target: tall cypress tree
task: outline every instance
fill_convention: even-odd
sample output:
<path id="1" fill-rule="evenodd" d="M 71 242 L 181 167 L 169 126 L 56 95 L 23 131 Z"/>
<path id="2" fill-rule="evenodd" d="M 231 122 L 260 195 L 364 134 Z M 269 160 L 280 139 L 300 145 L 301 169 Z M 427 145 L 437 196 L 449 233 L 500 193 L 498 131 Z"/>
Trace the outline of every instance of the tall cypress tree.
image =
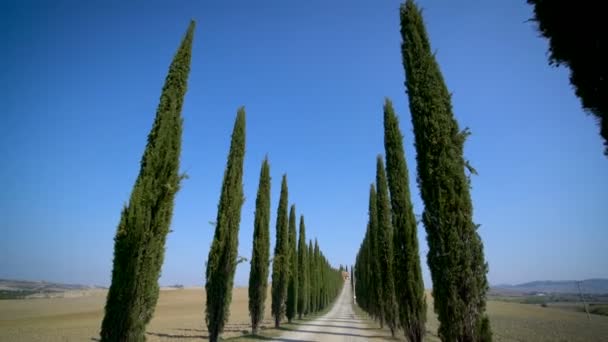
<path id="1" fill-rule="evenodd" d="M 325 260 L 322 252 L 319 246 L 318 269 L 320 282 L 319 280 L 319 307 L 323 310 L 326 306 L 326 283 L 325 264 Z"/>
<path id="2" fill-rule="evenodd" d="M 315 302 L 316 300 L 315 306 L 318 312 L 323 308 L 322 302 L 321 291 L 322 282 L 321 267 L 321 260 L 320 251 L 317 239 L 315 239 L 314 246 L 314 265 L 315 281 L 316 279 L 315 286 Z"/>
<path id="3" fill-rule="evenodd" d="M 369 314 L 372 315 L 370 300 L 373 296 L 373 293 L 371 285 L 371 277 L 370 242 L 370 226 L 368 222 L 364 240 L 363 241 L 358 254 L 355 267 L 356 277 L 355 291 L 356 297 L 355 302 Z"/>
<path id="4" fill-rule="evenodd" d="M 570 69 L 570 82 L 575 90 L 575 94 L 581 99 L 583 108 L 595 116 L 600 126 L 600 133 L 604 140 L 604 154 L 608 156 L 608 69 L 605 64 L 608 59 L 608 37 L 605 33 L 606 29 L 604 5 L 602 1 L 588 1 L 574 2 L 562 0 L 527 0 L 534 8 L 534 19 L 538 24 L 538 29 L 543 37 L 549 40 L 549 64 L 558 66 L 564 64 Z"/>
<path id="5" fill-rule="evenodd" d="M 289 254 L 288 218 L 287 214 L 288 198 L 287 177 L 283 174 L 276 224 L 276 237 L 273 262 L 271 295 L 272 299 L 271 309 L 272 314 L 275 319 L 275 327 L 278 328 L 285 312 L 285 302 L 287 295 L 288 278 L 289 272 Z"/>
<path id="6" fill-rule="evenodd" d="M 406 85 L 414 130 L 417 155 L 418 183 L 425 207 L 422 218 L 426 230 L 429 247 L 427 258 L 433 282 L 434 307 L 440 321 L 439 334 L 442 340 L 455 341 L 489 341 L 491 337 L 489 321 L 485 313 L 488 284 L 486 278 L 488 267 L 484 259 L 482 242 L 477 232 L 477 226 L 474 222 L 469 180 L 465 173 L 465 168 L 472 170 L 463 156 L 463 147 L 468 131 L 460 131 L 452 111 L 450 96 L 431 48 L 420 11 L 412 0 L 407 0 L 400 9 L 403 63 L 406 76 Z"/>
<path id="7" fill-rule="evenodd" d="M 369 309 L 371 314 L 379 321 L 381 328 L 384 324 L 384 302 L 382 301 L 384 288 L 382 285 L 382 276 L 379 271 L 380 269 L 380 262 L 381 256 L 379 252 L 379 229 L 378 222 L 377 199 L 377 193 L 374 184 L 370 185 L 369 204 L 369 209 L 368 213 L 369 217 L 369 228 L 370 236 L 369 255 L 371 271 L 370 278 L 370 297 L 369 301 L 370 305 Z"/>
<path id="8" fill-rule="evenodd" d="M 214 238 L 209 253 L 206 272 L 206 321 L 209 332 L 209 339 L 213 342 L 217 341 L 230 314 L 229 308 L 232 298 L 233 281 L 237 263 L 238 241 L 238 235 L 242 205 L 244 201 L 243 192 L 243 165 L 245 150 L 245 110 L 242 106 L 238 111 L 233 130 L 230 149 L 227 162 L 227 166 L 224 175 L 218 209 Z"/>
<path id="9" fill-rule="evenodd" d="M 317 281 L 316 277 L 316 273 L 314 269 L 315 265 L 314 260 L 314 252 L 313 247 L 312 240 L 309 240 L 307 254 L 308 260 L 308 276 L 309 280 L 308 297 L 309 302 L 308 306 L 309 310 L 309 313 L 313 313 L 317 311 L 316 302 L 315 290 Z"/>
<path id="10" fill-rule="evenodd" d="M 396 319 L 397 309 L 395 302 L 395 290 L 393 270 L 393 230 L 391 220 L 391 213 L 387 183 L 384 165 L 381 155 L 377 156 L 377 170 L 376 181 L 378 190 L 377 195 L 378 236 L 379 268 L 379 272 L 381 276 L 382 296 L 381 300 L 383 307 L 383 314 L 385 322 L 389 327 L 393 336 L 397 325 Z"/>
<path id="11" fill-rule="evenodd" d="M 300 320 L 308 311 L 308 271 L 307 252 L 304 217 L 302 214 L 300 218 L 297 256 L 298 258 L 298 294 L 297 303 L 298 301 L 297 309 Z"/>
<path id="12" fill-rule="evenodd" d="M 100 335 L 102 341 L 145 341 L 145 328 L 153 316 L 159 293 L 158 280 L 164 258 L 165 239 L 168 234 L 173 212 L 174 198 L 180 186 L 179 164 L 181 148 L 182 122 L 181 112 L 190 69 L 191 51 L 195 23 L 192 21 L 171 64 L 162 92 L 153 127 L 149 134 L 145 151 L 141 161 L 140 171 L 136 181 L 128 204 L 123 208 L 115 239 L 112 281 L 107 297 Z"/>
<path id="13" fill-rule="evenodd" d="M 370 305 L 370 300 L 373 296 L 370 284 L 371 282 L 370 277 L 371 273 L 370 258 L 370 226 L 368 222 L 365 235 L 357 254 L 354 269 L 354 291 L 355 295 L 354 302 L 371 316 L 372 312 Z"/>
<path id="14" fill-rule="evenodd" d="M 394 236 L 394 265 L 395 287 L 400 290 L 395 292 L 398 309 L 400 325 L 403 329 L 407 339 L 411 342 L 422 341 L 425 332 L 426 310 L 426 304 L 420 263 L 416 223 L 410 196 L 408 170 L 406 164 L 401 132 L 399 126 L 399 122 L 390 100 L 386 98 L 384 108 L 384 141 L 386 156 L 387 177 L 390 191 L 392 214 L 392 220 Z"/>
<path id="15" fill-rule="evenodd" d="M 289 254 L 289 274 L 288 291 L 286 305 L 286 315 L 290 324 L 297 313 L 297 299 L 298 295 L 297 291 L 298 285 L 297 258 L 296 216 L 295 205 L 292 205 L 290 209 L 289 222 L 289 240 L 288 244 Z"/>
<path id="16" fill-rule="evenodd" d="M 270 211 L 270 194 L 271 182 L 268 159 L 266 156 L 262 164 L 258 189 L 254 222 L 253 245 L 252 252 L 250 278 L 249 276 L 249 309 L 252 325 L 252 332 L 254 335 L 258 333 L 258 328 L 264 317 L 264 306 L 267 294 L 267 287 L 269 268 L 269 248 L 270 243 L 269 239 Z"/>
<path id="17" fill-rule="evenodd" d="M 354 293 L 354 274 L 353 265 L 351 265 L 350 270 L 350 276 L 351 288 L 353 295 Z"/>

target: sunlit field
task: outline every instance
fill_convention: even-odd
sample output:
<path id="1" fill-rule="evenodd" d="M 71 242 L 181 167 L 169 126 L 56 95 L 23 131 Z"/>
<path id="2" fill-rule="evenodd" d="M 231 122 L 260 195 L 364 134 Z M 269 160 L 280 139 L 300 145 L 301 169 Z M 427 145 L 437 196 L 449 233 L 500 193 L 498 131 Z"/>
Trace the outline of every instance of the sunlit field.
<path id="1" fill-rule="evenodd" d="M 81 296 L 70 298 L 25 299 L 17 300 L 0 300 L 0 341 L 91 341 L 97 339 L 102 318 L 106 292 L 102 290 L 92 290 Z M 608 341 L 608 316 L 592 315 L 589 321 L 585 313 L 566 309 L 529 304 L 511 303 L 499 301 L 488 301 L 488 312 L 491 319 L 494 336 L 497 341 Z M 204 309 L 205 295 L 203 289 L 162 290 L 155 316 L 147 329 L 147 337 L 149 341 L 166 341 L 203 340 L 208 336 L 204 322 Z M 247 298 L 247 289 L 237 288 L 234 293 L 231 309 L 231 316 L 224 333 L 224 337 L 239 336 L 249 332 L 250 327 Z M 432 310 L 432 299 L 428 298 L 429 307 L 427 327 L 427 339 L 431 341 L 436 340 L 437 320 Z M 272 322 L 269 313 L 270 301 L 268 296 L 264 328 L 272 327 Z"/>

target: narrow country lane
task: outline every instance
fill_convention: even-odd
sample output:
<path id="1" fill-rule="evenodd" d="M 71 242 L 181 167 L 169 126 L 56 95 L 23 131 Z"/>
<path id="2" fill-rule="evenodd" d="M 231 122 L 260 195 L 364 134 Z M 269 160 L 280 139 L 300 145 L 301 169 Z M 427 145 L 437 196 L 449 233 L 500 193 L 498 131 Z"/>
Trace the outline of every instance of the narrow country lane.
<path id="1" fill-rule="evenodd" d="M 383 340 L 390 337 L 390 333 L 371 326 L 376 326 L 364 317 L 361 317 L 354 312 L 353 306 L 352 290 L 348 281 L 344 287 L 340 295 L 329 312 L 323 316 L 311 321 L 305 321 L 296 323 L 294 328 L 275 339 L 275 341 L 310 341 L 323 342 L 356 341 Z"/>

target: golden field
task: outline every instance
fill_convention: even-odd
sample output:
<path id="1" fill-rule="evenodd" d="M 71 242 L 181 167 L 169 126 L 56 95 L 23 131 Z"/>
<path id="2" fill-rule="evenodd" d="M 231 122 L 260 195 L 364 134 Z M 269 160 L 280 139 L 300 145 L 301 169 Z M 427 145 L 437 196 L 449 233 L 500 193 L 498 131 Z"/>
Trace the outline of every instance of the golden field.
<path id="1" fill-rule="evenodd" d="M 92 290 L 83 295 L 69 298 L 59 298 L 0 300 L 0 341 L 88 341 L 97 340 L 102 317 L 106 291 L 101 290 Z M 488 301 L 488 309 L 494 334 L 495 341 L 608 341 L 608 316 L 593 315 L 589 321 L 584 313 L 574 311 L 529 304 L 523 304 L 498 301 Z M 149 341 L 166 341 L 203 340 L 207 335 L 204 319 L 205 294 L 202 288 L 171 290 L 162 290 L 154 318 L 147 329 Z M 249 320 L 246 288 L 236 288 L 234 292 L 230 318 L 224 336 L 240 336 L 249 330 Z M 432 311 L 432 299 L 429 295 L 428 304 L 427 340 L 436 340 L 437 320 Z M 272 323 L 270 316 L 270 295 L 267 299 L 265 327 L 270 327 Z"/>
<path id="2" fill-rule="evenodd" d="M 490 300 L 487 304 L 487 311 L 490 318 L 494 341 L 544 341 L 548 342 L 575 341 L 608 341 L 608 316 L 592 315 L 590 321 L 584 312 L 548 307 L 543 307 L 539 305 Z M 430 340 L 435 340 L 437 329 L 439 325 L 437 318 L 433 311 L 433 300 L 429 293 L 427 299 L 428 306 L 427 317 L 427 330 Z"/>
<path id="3" fill-rule="evenodd" d="M 70 298 L 0 300 L 0 341 L 91 341 L 97 339 L 103 314 L 106 290 L 94 290 L 83 296 Z M 161 290 L 159 300 L 154 317 L 147 329 L 148 341 L 182 341 L 188 339 L 205 338 L 207 334 L 204 320 L 205 294 L 202 288 L 175 290 Z M 235 288 L 233 294 L 233 301 L 231 305 L 231 316 L 225 330 L 225 336 L 241 335 L 243 330 L 249 329 L 248 296 L 246 288 Z M 264 324 L 270 326 L 270 300 L 268 295 L 267 306 L 267 319 Z"/>

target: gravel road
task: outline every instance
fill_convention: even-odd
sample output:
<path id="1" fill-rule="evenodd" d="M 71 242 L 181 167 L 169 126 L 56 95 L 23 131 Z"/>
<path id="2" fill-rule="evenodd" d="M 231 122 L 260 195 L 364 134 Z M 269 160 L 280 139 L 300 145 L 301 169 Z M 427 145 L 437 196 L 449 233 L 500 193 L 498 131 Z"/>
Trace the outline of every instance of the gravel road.
<path id="1" fill-rule="evenodd" d="M 272 340 L 277 341 L 289 342 L 302 341 L 333 342 L 344 341 L 364 341 L 375 340 L 380 341 L 390 337 L 390 333 L 374 328 L 375 324 L 371 324 L 365 317 L 360 317 L 353 311 L 353 304 L 352 291 L 349 283 L 347 281 L 340 295 L 329 312 L 323 316 L 311 321 L 297 322 L 294 328 L 278 337 Z"/>

